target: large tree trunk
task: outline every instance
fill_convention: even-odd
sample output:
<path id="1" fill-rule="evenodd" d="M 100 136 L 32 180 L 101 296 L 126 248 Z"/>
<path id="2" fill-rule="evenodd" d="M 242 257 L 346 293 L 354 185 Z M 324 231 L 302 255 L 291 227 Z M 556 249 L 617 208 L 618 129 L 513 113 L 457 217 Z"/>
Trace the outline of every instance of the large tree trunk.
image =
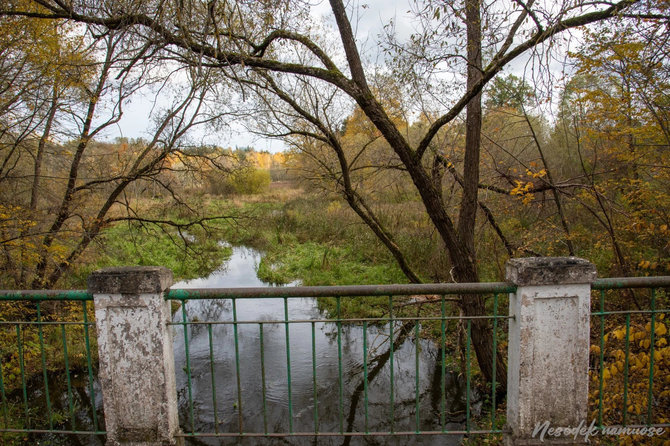
<path id="1" fill-rule="evenodd" d="M 470 258 L 470 262 L 475 268 L 475 279 L 476 277 L 476 258 L 474 242 L 474 233 L 478 203 L 479 170 L 482 117 L 481 93 L 477 93 L 468 103 L 466 107 L 466 131 L 463 176 L 463 189 L 459 214 L 458 229 L 459 237 Z M 480 11 L 479 0 L 466 0 L 465 6 L 467 29 L 467 57 L 468 61 L 467 74 L 467 90 L 473 89 L 476 84 L 481 81 L 482 72 Z"/>
<path id="2" fill-rule="evenodd" d="M 474 238 L 478 205 L 478 196 L 480 153 L 482 118 L 481 92 L 470 100 L 466 108 L 466 132 L 463 177 L 463 189 L 458 222 L 458 236 L 459 242 L 467 258 L 467 262 L 459 262 L 460 266 L 454 262 L 453 253 L 450 253 L 455 267 L 455 277 L 461 282 L 479 282 Z M 479 0 L 466 0 L 465 9 L 467 32 L 467 89 L 471 89 L 482 80 L 481 28 L 480 5 Z M 488 319 L 471 319 L 472 339 L 480 369 L 486 380 L 492 383 L 494 364 L 493 339 L 494 334 Z M 479 295 L 463 295 L 461 299 L 461 306 L 466 317 L 486 315 L 485 298 Z M 496 362 L 496 380 L 502 388 L 506 388 L 506 369 L 504 356 L 495 351 Z"/>
<path id="3" fill-rule="evenodd" d="M 493 383 L 494 360 L 493 345 L 493 338 L 494 334 L 491 325 L 491 320 L 482 318 L 470 319 L 471 323 L 471 337 L 480 371 L 487 382 Z M 465 317 L 475 317 L 487 314 L 484 296 L 475 294 L 460 296 L 460 304 Z M 505 357 L 498 350 L 495 354 L 495 380 L 500 391 L 505 391 L 507 382 L 507 373 Z M 459 282 L 477 282 L 477 277 L 476 271 L 464 272 L 458 272 L 455 268 L 454 272 L 456 277 Z"/>

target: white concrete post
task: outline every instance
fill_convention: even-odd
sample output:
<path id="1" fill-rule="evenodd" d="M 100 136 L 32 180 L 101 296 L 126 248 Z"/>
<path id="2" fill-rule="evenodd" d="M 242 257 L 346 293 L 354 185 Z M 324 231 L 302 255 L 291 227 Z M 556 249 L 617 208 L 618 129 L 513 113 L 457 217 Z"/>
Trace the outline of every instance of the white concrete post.
<path id="1" fill-rule="evenodd" d="M 509 309 L 511 318 L 509 323 L 507 410 L 508 433 L 505 440 L 507 445 L 566 444 L 576 444 L 584 440 L 584 435 L 571 435 L 576 431 L 570 431 L 568 436 L 555 435 L 555 428 L 583 428 L 587 430 L 590 423 L 587 419 L 590 309 L 590 285 L 596 276 L 595 266 L 586 260 L 573 257 L 557 258 L 523 258 L 510 260 L 506 267 L 507 280 L 517 285 L 517 292 L 510 295 Z"/>
<path id="2" fill-rule="evenodd" d="M 107 445 L 159 446 L 179 444 L 173 435 L 179 432 L 172 338 L 170 327 L 166 324 L 172 319 L 168 303 L 164 300 L 163 293 L 172 283 L 172 271 L 163 267 L 121 267 L 103 269 L 95 272 L 88 278 L 88 289 L 94 296 L 99 358 L 99 377 L 103 395 Z"/>

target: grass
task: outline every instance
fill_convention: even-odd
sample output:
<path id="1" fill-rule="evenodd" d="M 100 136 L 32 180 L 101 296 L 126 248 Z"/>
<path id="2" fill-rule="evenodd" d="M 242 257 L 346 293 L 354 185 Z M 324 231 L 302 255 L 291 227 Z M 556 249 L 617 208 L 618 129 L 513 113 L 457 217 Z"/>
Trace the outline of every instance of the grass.
<path id="1" fill-rule="evenodd" d="M 91 272 L 101 268 L 113 266 L 165 266 L 173 271 L 175 281 L 196 278 L 207 274 L 219 267 L 232 253 L 232 248 L 219 245 L 216 237 L 212 238 L 200 228 L 194 228 L 187 234 L 181 234 L 176 230 L 143 227 L 136 225 L 121 224 L 105 230 L 96 241 L 96 246 L 92 261 L 75 269 L 69 280 L 71 285 L 85 286 L 86 279 Z"/>

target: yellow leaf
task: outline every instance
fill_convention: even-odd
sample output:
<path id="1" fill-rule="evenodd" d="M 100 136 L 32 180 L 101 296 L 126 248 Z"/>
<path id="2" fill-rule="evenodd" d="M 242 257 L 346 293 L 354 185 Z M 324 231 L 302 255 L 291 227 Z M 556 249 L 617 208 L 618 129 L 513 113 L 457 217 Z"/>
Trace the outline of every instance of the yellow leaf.
<path id="1" fill-rule="evenodd" d="M 619 340 L 621 340 L 624 338 L 625 334 L 625 328 L 620 328 L 622 329 L 617 330 L 614 332 L 614 336 Z"/>

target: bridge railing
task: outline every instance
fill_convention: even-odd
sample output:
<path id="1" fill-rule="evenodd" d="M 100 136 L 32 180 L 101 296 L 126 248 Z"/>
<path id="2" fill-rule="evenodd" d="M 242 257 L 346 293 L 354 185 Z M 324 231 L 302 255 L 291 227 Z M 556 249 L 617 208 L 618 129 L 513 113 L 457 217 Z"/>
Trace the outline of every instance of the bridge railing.
<path id="1" fill-rule="evenodd" d="M 42 435 L 54 433 L 72 435 L 105 435 L 101 419 L 100 388 L 96 385 L 97 349 L 93 311 L 93 295 L 84 290 L 49 290 L 45 291 L 0 291 L 0 426 L 7 444 L 25 444 L 30 435 Z"/>
<path id="2" fill-rule="evenodd" d="M 595 269 L 586 261 L 571 259 L 515 259 L 508 264 L 507 281 L 499 283 L 209 289 L 170 289 L 171 271 L 158 267 L 109 269 L 92 274 L 87 291 L 1 291 L 0 434 L 9 445 L 54 435 L 90 435 L 90 442 L 165 444 L 231 437 L 344 440 L 362 437 L 439 436 L 454 444 L 472 436 L 504 437 L 509 444 L 552 439 L 558 428 L 576 428 L 577 440 L 604 434 L 622 434 L 616 427 L 643 428 L 642 441 L 668 429 L 670 360 L 666 319 L 669 310 L 670 277 L 595 279 Z M 492 349 L 507 354 L 507 375 L 493 361 L 492 382 L 484 384 L 474 351 L 473 326 L 485 320 Z M 485 315 L 465 317 L 454 303 L 483 296 Z M 506 376 L 507 395 L 501 393 L 500 376 Z M 500 402 L 506 397 L 506 415 L 502 416 Z"/>
<path id="3" fill-rule="evenodd" d="M 460 437 L 466 435 L 502 433 L 495 408 L 498 371 L 494 362 L 490 388 L 486 395 L 474 394 L 473 370 L 477 367 L 472 342 L 472 325 L 475 320 L 488 322 L 493 348 L 497 350 L 499 341 L 507 338 L 500 328 L 510 316 L 499 312 L 500 304 L 515 287 L 505 283 L 480 283 L 476 284 L 450 284 L 194 289 L 170 290 L 166 295 L 169 300 L 179 302 L 177 321 L 170 323 L 178 329 L 178 353 L 184 362 L 184 437 L 361 437 L 442 435 Z M 490 314 L 470 317 L 455 313 L 450 302 L 457 296 L 472 299 L 486 296 Z M 199 375 L 199 387 L 206 387 L 210 401 L 194 403 L 193 374 Z M 201 361 L 197 372 L 193 372 L 192 345 L 195 338 L 200 338 Z M 222 364 L 214 352 L 223 343 L 233 354 L 229 364 Z M 463 364 L 461 376 L 453 370 L 454 357 L 459 355 L 458 337 L 462 340 Z M 370 317 L 348 316 L 347 309 L 353 306 L 367 308 Z M 296 391 L 296 366 L 303 375 Z M 234 388 L 233 392 L 216 392 L 222 385 Z M 266 357 L 268 349 L 274 350 L 270 365 Z M 472 408 L 476 404 L 480 413 L 474 418 Z M 488 418 L 482 421 L 482 405 Z M 431 349 L 431 343 L 446 347 Z M 460 413 L 453 414 L 456 405 Z"/>
<path id="4" fill-rule="evenodd" d="M 670 277 L 656 277 L 614 278 L 595 280 L 592 286 L 592 322 L 590 356 L 590 417 L 598 428 L 612 427 L 611 432 L 615 432 L 620 427 L 635 429 L 654 426 L 668 430 L 670 426 L 670 348 L 670 336 L 666 318 L 670 312 Z"/>

